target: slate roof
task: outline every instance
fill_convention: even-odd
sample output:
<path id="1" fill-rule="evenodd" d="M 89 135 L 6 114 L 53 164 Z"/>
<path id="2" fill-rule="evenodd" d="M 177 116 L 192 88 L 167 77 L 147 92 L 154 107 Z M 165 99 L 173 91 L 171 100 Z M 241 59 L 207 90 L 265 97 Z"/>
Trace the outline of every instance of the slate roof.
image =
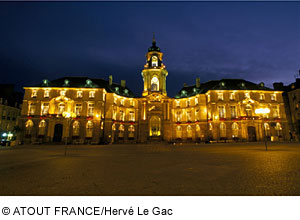
<path id="1" fill-rule="evenodd" d="M 110 86 L 108 81 L 103 79 L 92 78 L 86 77 L 65 77 L 57 79 L 51 81 L 45 80 L 42 82 L 31 87 L 62 87 L 69 88 L 67 87 L 74 88 L 103 88 L 108 92 L 112 92 L 122 96 L 131 97 L 136 97 L 131 90 L 127 87 L 124 88 L 119 84 L 114 83 Z"/>
<path id="2" fill-rule="evenodd" d="M 274 90 L 266 87 L 265 87 L 263 83 L 256 84 L 242 79 L 224 79 L 220 80 L 214 80 L 203 83 L 201 83 L 199 88 L 196 87 L 196 85 L 189 86 L 185 86 L 176 94 L 175 98 L 181 98 L 193 96 L 197 94 L 203 94 L 210 90 L 257 90 L 272 91 Z"/>

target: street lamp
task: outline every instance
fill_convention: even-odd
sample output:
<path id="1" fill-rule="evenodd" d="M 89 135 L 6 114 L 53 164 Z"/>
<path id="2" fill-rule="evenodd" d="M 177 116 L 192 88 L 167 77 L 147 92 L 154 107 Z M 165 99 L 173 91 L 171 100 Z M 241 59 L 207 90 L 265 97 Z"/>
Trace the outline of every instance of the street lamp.
<path id="1" fill-rule="evenodd" d="M 265 142 L 265 147 L 267 152 L 267 141 L 265 129 L 263 121 L 263 118 L 265 115 L 270 113 L 270 109 L 268 108 L 258 108 L 256 109 L 255 110 L 255 114 L 260 115 L 262 120 L 262 124 L 263 134 Z"/>
<path id="2" fill-rule="evenodd" d="M 63 112 L 62 115 L 67 121 L 67 132 L 65 133 L 69 133 L 68 134 L 65 139 L 65 150 L 64 154 L 66 157 L 67 152 L 68 136 L 69 138 L 70 132 L 70 124 L 72 119 L 76 117 L 76 114 L 74 113 L 67 112 Z"/>

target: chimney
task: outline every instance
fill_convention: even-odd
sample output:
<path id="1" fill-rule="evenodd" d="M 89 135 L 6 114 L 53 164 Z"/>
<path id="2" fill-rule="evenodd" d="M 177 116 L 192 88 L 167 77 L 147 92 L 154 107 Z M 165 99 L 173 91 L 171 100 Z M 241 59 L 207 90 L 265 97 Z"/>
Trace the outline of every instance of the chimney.
<path id="1" fill-rule="evenodd" d="M 182 85 L 185 87 L 187 87 L 187 84 L 185 83 Z"/>
<path id="2" fill-rule="evenodd" d="M 124 88 L 126 87 L 126 81 L 125 80 L 121 80 L 121 87 Z"/>
<path id="3" fill-rule="evenodd" d="M 200 77 L 197 77 L 196 80 L 196 88 L 199 88 L 200 86 Z"/>
<path id="4" fill-rule="evenodd" d="M 111 86 L 113 81 L 113 76 L 111 75 L 109 75 L 109 86 Z"/>

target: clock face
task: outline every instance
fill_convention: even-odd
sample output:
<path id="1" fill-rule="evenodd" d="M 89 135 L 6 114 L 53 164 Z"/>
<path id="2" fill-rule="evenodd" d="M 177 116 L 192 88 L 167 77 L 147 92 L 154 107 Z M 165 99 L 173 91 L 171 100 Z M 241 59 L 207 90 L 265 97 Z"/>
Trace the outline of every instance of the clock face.
<path id="1" fill-rule="evenodd" d="M 159 59 L 155 56 L 153 56 L 152 59 L 153 62 L 157 62 L 158 60 Z"/>
<path id="2" fill-rule="evenodd" d="M 154 76 L 151 81 L 151 82 L 156 83 L 158 82 L 158 80 L 157 76 Z"/>

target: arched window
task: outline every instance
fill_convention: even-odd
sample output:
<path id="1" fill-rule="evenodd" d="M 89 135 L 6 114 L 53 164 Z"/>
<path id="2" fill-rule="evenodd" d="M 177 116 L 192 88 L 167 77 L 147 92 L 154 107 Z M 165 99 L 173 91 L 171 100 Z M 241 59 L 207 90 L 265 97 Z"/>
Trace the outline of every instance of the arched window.
<path id="1" fill-rule="evenodd" d="M 225 123 L 221 123 L 220 126 L 220 137 L 226 137 L 226 127 Z"/>
<path id="2" fill-rule="evenodd" d="M 266 136 L 270 136 L 270 127 L 268 123 L 264 123 L 265 134 Z"/>
<path id="3" fill-rule="evenodd" d="M 29 108 L 28 114 L 31 115 L 35 115 L 36 111 L 36 104 L 34 103 L 30 103 Z"/>
<path id="4" fill-rule="evenodd" d="M 28 120 L 25 124 L 25 134 L 27 135 L 31 135 L 32 133 L 33 124 L 32 120 Z"/>
<path id="5" fill-rule="evenodd" d="M 238 136 L 238 130 L 239 132 L 238 128 L 239 130 L 238 125 L 237 123 L 233 123 L 232 126 L 232 136 L 233 138 L 237 138 Z"/>
<path id="6" fill-rule="evenodd" d="M 192 137 L 192 128 L 189 124 L 187 127 L 187 138 L 191 139 Z"/>
<path id="7" fill-rule="evenodd" d="M 196 127 L 196 133 L 197 137 L 200 137 L 201 135 L 201 130 L 200 125 L 197 124 Z"/>
<path id="8" fill-rule="evenodd" d="M 93 135 L 93 123 L 90 121 L 88 121 L 86 125 L 86 137 L 91 138 Z"/>
<path id="9" fill-rule="evenodd" d="M 119 138 L 123 138 L 124 136 L 124 125 L 122 124 L 120 124 L 119 129 Z"/>
<path id="10" fill-rule="evenodd" d="M 130 138 L 134 138 L 134 134 L 135 130 L 134 125 L 130 125 L 128 128 L 128 133 L 129 131 L 128 137 Z"/>
<path id="11" fill-rule="evenodd" d="M 74 121 L 73 126 L 73 136 L 79 136 L 80 132 L 80 123 L 78 121 Z"/>
<path id="12" fill-rule="evenodd" d="M 45 120 L 41 120 L 43 121 L 40 121 L 39 126 L 39 130 L 38 134 L 41 136 L 44 136 L 45 134 L 46 127 L 46 123 Z"/>
<path id="13" fill-rule="evenodd" d="M 182 130 L 181 126 L 177 126 L 176 129 L 176 137 L 177 139 L 181 139 L 182 137 Z"/>
<path id="14" fill-rule="evenodd" d="M 158 76 L 153 76 L 151 80 L 151 91 L 159 91 L 159 81 L 157 77 Z"/>
<path id="15" fill-rule="evenodd" d="M 158 60 L 157 56 L 152 56 L 152 67 L 157 67 L 158 65 Z"/>
<path id="16" fill-rule="evenodd" d="M 276 125 L 275 129 L 278 137 L 281 137 L 282 135 L 282 129 L 281 124 L 277 122 Z"/>

